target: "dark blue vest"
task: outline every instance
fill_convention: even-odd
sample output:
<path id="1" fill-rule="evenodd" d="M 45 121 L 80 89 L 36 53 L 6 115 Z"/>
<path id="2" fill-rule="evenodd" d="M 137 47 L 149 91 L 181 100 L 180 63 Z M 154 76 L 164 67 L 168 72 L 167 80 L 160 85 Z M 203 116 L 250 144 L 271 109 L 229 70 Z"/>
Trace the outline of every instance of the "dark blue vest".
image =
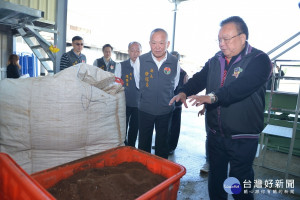
<path id="1" fill-rule="evenodd" d="M 115 62 L 112 60 L 109 61 L 108 68 L 106 65 L 104 61 L 104 57 L 97 59 L 97 67 L 101 68 L 102 70 L 107 71 L 113 73 L 115 72 L 116 62 Z"/>
<path id="2" fill-rule="evenodd" d="M 68 64 L 69 66 L 68 67 L 76 65 L 80 63 L 86 63 L 86 57 L 85 55 L 81 53 L 79 56 L 75 54 L 73 50 L 70 51 L 66 53 L 69 59 L 69 64 Z"/>
<path id="3" fill-rule="evenodd" d="M 170 112 L 174 109 L 174 104 L 171 106 L 169 106 L 169 102 L 174 95 L 175 83 L 175 78 L 177 74 L 177 67 L 178 61 L 175 57 L 168 53 L 166 61 L 162 65 L 159 70 L 152 57 L 151 52 L 150 52 L 140 56 L 140 78 L 139 87 L 140 91 L 139 110 L 154 115 L 162 115 L 166 114 Z"/>
<path id="4" fill-rule="evenodd" d="M 130 59 L 127 60 L 121 63 L 121 78 L 124 82 L 125 93 L 126 101 L 126 106 L 133 107 L 138 107 L 138 90 L 136 86 L 133 70 L 133 68 L 130 63 Z"/>

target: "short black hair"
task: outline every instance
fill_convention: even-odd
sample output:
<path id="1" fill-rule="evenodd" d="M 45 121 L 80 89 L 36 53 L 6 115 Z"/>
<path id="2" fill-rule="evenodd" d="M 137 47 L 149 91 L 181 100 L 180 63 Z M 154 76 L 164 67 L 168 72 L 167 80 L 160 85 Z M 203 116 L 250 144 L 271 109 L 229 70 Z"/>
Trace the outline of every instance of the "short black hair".
<path id="1" fill-rule="evenodd" d="M 232 16 L 224 20 L 220 23 L 221 28 L 222 27 L 227 24 L 230 23 L 234 23 L 236 25 L 237 29 L 238 32 L 242 34 L 242 33 L 246 35 L 246 39 L 248 40 L 249 32 L 248 33 L 248 28 L 246 24 L 242 18 L 238 16 Z"/>
<path id="2" fill-rule="evenodd" d="M 102 50 L 103 52 L 106 47 L 110 47 L 113 52 L 113 47 L 109 44 L 105 44 L 102 48 Z"/>
<path id="3" fill-rule="evenodd" d="M 72 42 L 74 42 L 76 40 L 83 40 L 83 38 L 79 36 L 75 36 L 72 38 Z"/>

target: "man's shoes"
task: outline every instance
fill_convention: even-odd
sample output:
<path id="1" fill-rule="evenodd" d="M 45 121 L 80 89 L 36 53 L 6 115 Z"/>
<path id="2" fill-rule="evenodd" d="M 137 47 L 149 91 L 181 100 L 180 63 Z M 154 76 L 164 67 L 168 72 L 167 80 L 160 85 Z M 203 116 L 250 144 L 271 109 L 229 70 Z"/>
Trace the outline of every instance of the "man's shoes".
<path id="1" fill-rule="evenodd" d="M 200 170 L 200 173 L 208 173 L 209 171 L 209 164 L 207 163 L 205 163 Z"/>
<path id="2" fill-rule="evenodd" d="M 173 155 L 175 150 L 170 150 L 169 153 L 169 155 Z"/>

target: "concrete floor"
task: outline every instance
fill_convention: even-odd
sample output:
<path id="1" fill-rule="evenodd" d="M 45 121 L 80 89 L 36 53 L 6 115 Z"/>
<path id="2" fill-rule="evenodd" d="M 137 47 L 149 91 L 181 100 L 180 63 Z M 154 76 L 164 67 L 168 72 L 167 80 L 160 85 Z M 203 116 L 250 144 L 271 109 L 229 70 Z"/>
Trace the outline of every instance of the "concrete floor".
<path id="1" fill-rule="evenodd" d="M 207 184 L 208 182 L 208 174 L 200 174 L 200 169 L 205 162 L 205 143 L 206 137 L 204 121 L 204 116 L 197 117 L 197 114 L 200 108 L 190 107 L 187 109 L 183 108 L 181 133 L 178 146 L 173 156 L 169 156 L 169 159 L 186 167 L 186 175 L 181 179 L 178 194 L 178 200 L 205 200 L 209 199 Z M 294 179 L 295 195 L 287 194 L 279 194 L 269 193 L 262 194 L 261 190 L 255 195 L 255 199 L 267 200 L 272 199 L 278 199 L 293 200 L 300 199 L 300 177 L 289 176 L 288 179 Z M 263 180 L 270 179 L 274 181 L 279 178 L 285 180 L 284 174 L 279 172 L 254 165 L 255 175 L 255 179 L 259 179 Z M 287 154 L 278 154 L 275 152 L 267 152 L 266 157 L 269 158 L 276 158 L 272 160 L 280 161 L 278 162 L 283 164 L 283 159 L 287 158 Z M 296 173 L 300 174 L 300 157 L 293 157 L 293 163 Z M 227 199 L 233 199 L 230 194 Z M 257 163 L 256 159 L 254 163 Z M 266 161 L 267 165 L 268 161 Z"/>

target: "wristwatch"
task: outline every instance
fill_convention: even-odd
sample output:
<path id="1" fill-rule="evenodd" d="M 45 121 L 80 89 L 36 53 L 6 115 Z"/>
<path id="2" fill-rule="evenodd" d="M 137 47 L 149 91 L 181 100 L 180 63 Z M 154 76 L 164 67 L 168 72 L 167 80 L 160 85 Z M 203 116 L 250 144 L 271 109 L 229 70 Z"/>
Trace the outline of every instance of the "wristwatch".
<path id="1" fill-rule="evenodd" d="M 206 94 L 210 97 L 211 101 L 211 104 L 216 103 L 218 100 L 217 96 L 213 93 L 208 93 L 210 94 Z"/>

